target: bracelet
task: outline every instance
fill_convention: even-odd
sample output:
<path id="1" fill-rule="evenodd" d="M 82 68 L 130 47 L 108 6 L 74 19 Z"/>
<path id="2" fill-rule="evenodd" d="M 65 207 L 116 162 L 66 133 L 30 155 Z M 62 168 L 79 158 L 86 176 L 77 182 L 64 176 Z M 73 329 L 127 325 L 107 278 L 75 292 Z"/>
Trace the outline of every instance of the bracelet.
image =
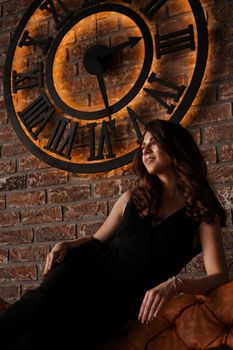
<path id="1" fill-rule="evenodd" d="M 183 289 L 183 281 L 181 279 L 174 276 L 170 278 L 169 279 L 169 280 L 173 280 L 174 281 L 173 286 L 174 286 L 175 294 L 176 298 L 180 298 L 183 293 L 182 291 Z"/>

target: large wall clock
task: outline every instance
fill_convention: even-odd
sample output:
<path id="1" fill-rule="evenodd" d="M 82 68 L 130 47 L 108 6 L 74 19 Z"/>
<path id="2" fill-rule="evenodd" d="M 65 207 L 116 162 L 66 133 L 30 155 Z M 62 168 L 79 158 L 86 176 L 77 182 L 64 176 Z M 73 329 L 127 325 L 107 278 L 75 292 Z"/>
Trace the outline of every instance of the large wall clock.
<path id="1" fill-rule="evenodd" d="M 208 38 L 207 27 L 203 9 L 199 0 L 184 0 L 180 6 L 187 10 L 176 22 L 167 12 L 173 10 L 174 0 L 135 0 L 113 1 L 85 0 L 73 2 L 66 0 L 36 0 L 30 6 L 16 29 L 11 41 L 6 60 L 4 76 L 5 100 L 11 122 L 19 138 L 37 157 L 53 166 L 73 172 L 90 173 L 110 170 L 130 163 L 138 147 L 143 125 L 149 118 L 162 118 L 180 122 L 187 112 L 197 94 L 205 71 L 208 49 Z"/>

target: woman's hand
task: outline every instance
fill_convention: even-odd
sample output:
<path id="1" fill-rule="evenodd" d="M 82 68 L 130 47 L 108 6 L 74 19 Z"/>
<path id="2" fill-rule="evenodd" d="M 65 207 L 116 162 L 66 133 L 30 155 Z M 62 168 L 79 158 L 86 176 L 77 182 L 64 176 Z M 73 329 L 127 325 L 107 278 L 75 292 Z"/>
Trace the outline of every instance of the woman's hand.
<path id="1" fill-rule="evenodd" d="M 176 291 L 174 283 L 175 283 L 174 279 L 170 279 L 166 281 L 151 289 L 147 291 L 144 297 L 140 310 L 139 314 L 138 319 L 142 323 L 148 323 L 154 319 L 155 318 L 156 318 L 164 304 L 170 299 L 176 295 Z"/>
<path id="2" fill-rule="evenodd" d="M 47 255 L 46 262 L 43 274 L 44 276 L 48 274 L 48 273 L 53 267 L 56 262 L 58 263 L 62 262 L 66 255 L 68 250 L 67 242 L 59 242 L 61 243 L 57 243 L 52 249 L 51 252 Z"/>

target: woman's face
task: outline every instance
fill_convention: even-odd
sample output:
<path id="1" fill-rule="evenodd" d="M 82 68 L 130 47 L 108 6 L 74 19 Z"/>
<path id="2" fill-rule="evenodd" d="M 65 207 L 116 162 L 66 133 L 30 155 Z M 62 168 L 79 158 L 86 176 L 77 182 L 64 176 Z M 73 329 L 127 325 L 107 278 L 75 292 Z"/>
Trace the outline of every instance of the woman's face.
<path id="1" fill-rule="evenodd" d="M 164 151 L 159 147 L 154 138 L 151 134 L 150 132 L 146 132 L 142 144 L 142 161 L 148 172 L 149 173 L 153 175 L 161 175 L 169 170 L 173 169 L 172 164 L 172 160 L 170 156 Z"/>

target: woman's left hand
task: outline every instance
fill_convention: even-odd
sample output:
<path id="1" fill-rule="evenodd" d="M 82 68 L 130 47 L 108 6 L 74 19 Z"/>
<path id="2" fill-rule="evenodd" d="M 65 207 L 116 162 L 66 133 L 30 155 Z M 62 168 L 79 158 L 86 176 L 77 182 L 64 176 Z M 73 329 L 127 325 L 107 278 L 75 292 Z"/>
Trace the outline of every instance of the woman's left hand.
<path id="1" fill-rule="evenodd" d="M 170 299 L 176 295 L 176 291 L 174 287 L 174 279 L 170 279 L 166 281 L 151 289 L 147 291 L 142 302 L 139 314 L 138 319 L 141 323 L 148 323 L 158 316 L 158 314 L 165 303 Z"/>

